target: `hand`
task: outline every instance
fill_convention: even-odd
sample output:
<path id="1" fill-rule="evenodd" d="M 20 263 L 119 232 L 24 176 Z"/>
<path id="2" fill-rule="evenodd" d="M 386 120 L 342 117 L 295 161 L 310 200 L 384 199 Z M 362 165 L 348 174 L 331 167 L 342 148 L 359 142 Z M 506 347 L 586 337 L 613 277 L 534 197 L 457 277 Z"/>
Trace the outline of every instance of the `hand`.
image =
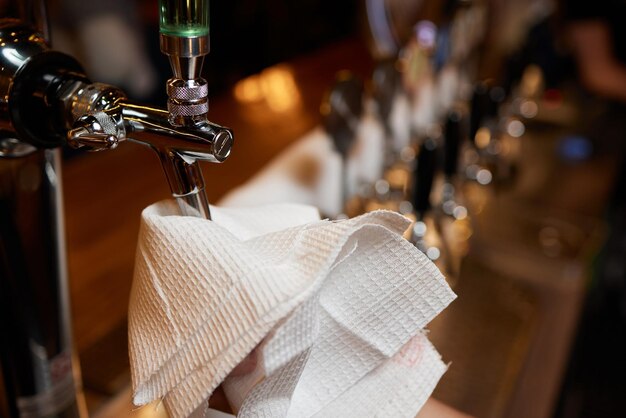
<path id="1" fill-rule="evenodd" d="M 460 412 L 449 406 L 431 397 L 427 401 L 416 417 L 417 418 L 470 418 L 471 416 Z"/>

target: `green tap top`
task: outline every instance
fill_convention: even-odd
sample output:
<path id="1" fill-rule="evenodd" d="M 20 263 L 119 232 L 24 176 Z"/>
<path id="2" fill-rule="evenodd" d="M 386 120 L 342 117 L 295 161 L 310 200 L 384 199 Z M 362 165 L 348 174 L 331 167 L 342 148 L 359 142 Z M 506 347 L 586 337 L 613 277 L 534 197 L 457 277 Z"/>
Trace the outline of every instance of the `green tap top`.
<path id="1" fill-rule="evenodd" d="M 209 0 L 159 0 L 160 24 L 160 32 L 166 35 L 184 37 L 209 36 Z"/>

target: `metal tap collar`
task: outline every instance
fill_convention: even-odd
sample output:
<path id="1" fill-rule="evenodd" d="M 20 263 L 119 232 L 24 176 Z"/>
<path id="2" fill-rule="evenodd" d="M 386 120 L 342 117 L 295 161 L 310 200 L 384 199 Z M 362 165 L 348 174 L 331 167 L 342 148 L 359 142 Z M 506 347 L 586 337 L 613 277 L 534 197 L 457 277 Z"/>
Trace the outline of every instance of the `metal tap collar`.
<path id="1" fill-rule="evenodd" d="M 161 33 L 160 36 L 160 43 L 161 51 L 166 55 L 189 58 L 194 57 L 200 57 L 206 55 L 210 52 L 210 40 L 209 35 L 186 37 L 174 36 Z"/>
<path id="2" fill-rule="evenodd" d="M 209 35 L 190 37 L 184 37 L 160 34 L 160 47 L 162 52 L 168 56 L 172 70 L 174 74 L 174 78 L 189 80 L 200 78 L 204 56 L 208 54 L 210 50 L 210 40 Z"/>

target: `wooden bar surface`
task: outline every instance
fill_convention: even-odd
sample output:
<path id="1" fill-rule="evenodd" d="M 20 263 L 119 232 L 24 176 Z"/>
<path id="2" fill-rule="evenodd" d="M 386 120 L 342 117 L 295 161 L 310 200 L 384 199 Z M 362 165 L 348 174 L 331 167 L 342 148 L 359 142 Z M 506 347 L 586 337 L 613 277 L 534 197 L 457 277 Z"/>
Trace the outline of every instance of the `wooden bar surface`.
<path id="1" fill-rule="evenodd" d="M 585 275 L 577 275 L 575 291 L 553 289 L 554 279 L 560 274 L 536 274 L 528 269 L 511 272 L 510 265 L 498 273 L 469 262 L 458 286 L 459 300 L 433 323 L 431 337 L 446 360 L 459 365 L 445 376 L 435 396 L 460 409 L 478 416 L 543 417 L 550 409 L 567 356 L 571 337 L 575 329 Z M 141 210 L 152 203 L 169 197 L 169 190 L 156 155 L 148 148 L 127 142 L 115 150 L 72 158 L 62 167 L 74 338 L 79 356 L 83 359 L 83 372 L 89 403 L 97 405 L 103 401 L 92 390 L 94 386 L 110 395 L 128 385 L 127 374 L 117 378 L 118 382 L 93 382 L 93 376 L 111 374 L 111 380 L 115 381 L 113 366 L 102 359 L 113 352 L 125 358 L 125 348 L 118 345 L 124 339 L 127 310 Z M 368 80 L 373 64 L 364 43 L 357 39 L 349 39 L 268 70 L 265 74 L 265 99 L 257 90 L 243 96 L 235 94 L 236 88 L 211 100 L 210 120 L 234 129 L 236 138 L 232 156 L 222 165 L 202 164 L 210 201 L 215 202 L 228 191 L 245 182 L 282 150 L 313 128 L 319 121 L 319 106 L 337 71 L 348 69 Z M 499 224 L 490 215 L 485 223 L 505 232 L 512 218 L 505 216 L 520 210 L 518 203 L 521 199 L 531 206 L 524 211 L 533 216 L 539 206 L 594 216 L 601 211 L 610 189 L 611 168 L 607 161 L 596 160 L 580 165 L 555 164 L 550 158 L 553 142 L 540 138 L 524 141 L 526 159 L 522 159 L 517 189 L 512 193 L 512 211 L 499 210 L 504 214 Z M 503 250 L 510 247 L 513 260 L 520 260 L 518 248 L 511 248 L 511 242 L 530 248 L 536 245 L 536 234 L 531 235 L 526 246 L 524 231 L 516 231 L 492 245 L 499 251 L 490 251 L 486 265 L 491 268 L 501 263 Z M 546 393 L 540 411 L 521 414 L 522 406 L 537 398 L 537 380 L 555 382 L 540 390 Z M 541 376 L 546 364 L 554 365 L 550 379 Z M 287 106 L 277 106 L 273 99 L 285 99 L 284 92 L 289 92 Z M 497 209 L 503 207 L 501 201 L 490 198 Z M 488 354 L 484 347 L 486 343 L 497 356 Z M 551 322 L 545 320 L 546 313 L 556 320 Z M 559 347 L 547 353 L 546 347 Z"/>

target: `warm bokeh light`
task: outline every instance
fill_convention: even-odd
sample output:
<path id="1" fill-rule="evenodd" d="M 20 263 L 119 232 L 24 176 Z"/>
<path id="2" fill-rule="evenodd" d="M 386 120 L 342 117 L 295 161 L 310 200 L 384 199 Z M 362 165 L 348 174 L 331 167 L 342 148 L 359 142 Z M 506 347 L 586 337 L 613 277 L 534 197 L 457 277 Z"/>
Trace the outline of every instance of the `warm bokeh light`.
<path id="1" fill-rule="evenodd" d="M 263 100 L 263 95 L 260 84 L 258 75 L 254 75 L 240 81 L 235 85 L 234 92 L 236 99 L 244 103 L 251 103 L 258 102 Z"/>
<path id="2" fill-rule="evenodd" d="M 301 98 L 292 69 L 287 65 L 280 65 L 278 66 L 270 67 L 259 74 L 248 77 L 238 82 L 235 86 L 233 92 L 235 98 L 241 102 L 247 104 L 264 102 L 273 112 L 284 112 L 292 110 L 299 107 L 301 103 Z"/>
<path id="3" fill-rule="evenodd" d="M 491 140 L 491 134 L 490 130 L 486 127 L 482 127 L 476 132 L 475 137 L 475 143 L 478 148 L 482 149 L 486 148 L 489 144 Z"/>
<path id="4" fill-rule="evenodd" d="M 524 71 L 520 85 L 521 92 L 522 96 L 527 97 L 534 97 L 540 92 L 543 87 L 543 72 L 538 66 L 534 65 L 529 65 Z"/>

